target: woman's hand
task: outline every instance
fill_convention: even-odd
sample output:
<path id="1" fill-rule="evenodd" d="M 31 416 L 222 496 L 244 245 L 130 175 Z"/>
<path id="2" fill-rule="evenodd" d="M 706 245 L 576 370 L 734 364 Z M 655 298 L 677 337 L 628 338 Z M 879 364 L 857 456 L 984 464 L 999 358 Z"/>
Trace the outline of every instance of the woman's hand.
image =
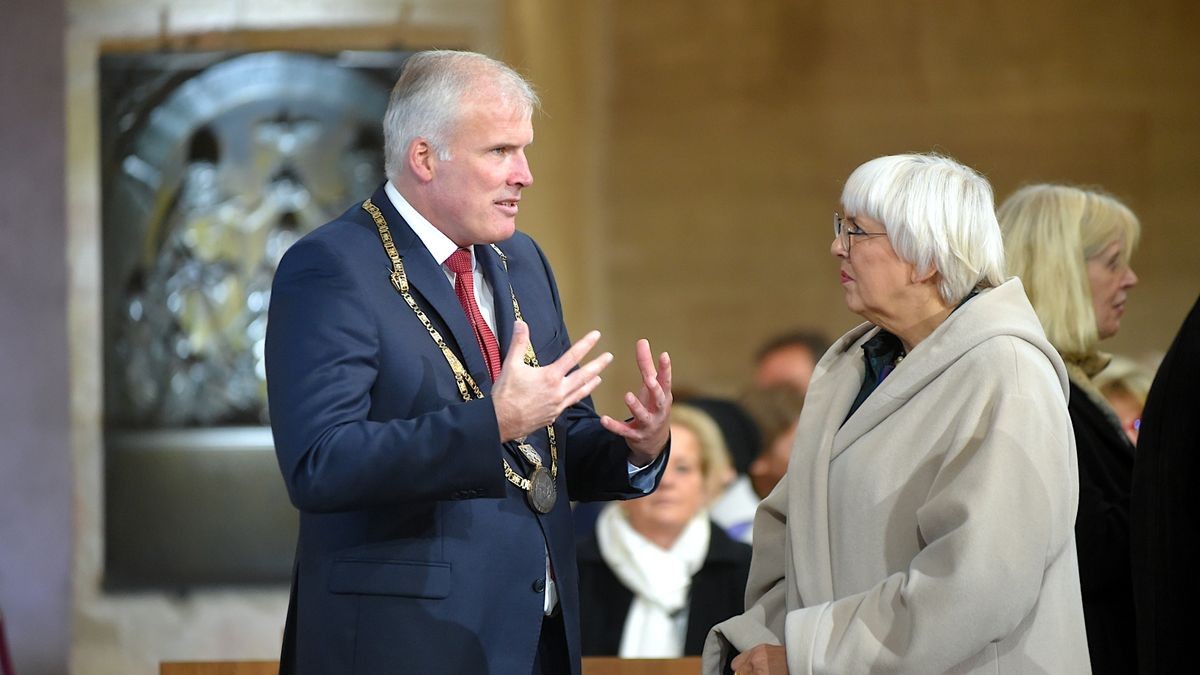
<path id="1" fill-rule="evenodd" d="M 765 644 L 760 644 L 747 651 L 741 653 L 731 661 L 731 666 L 737 675 L 787 675 L 788 671 L 785 648 L 781 646 Z"/>

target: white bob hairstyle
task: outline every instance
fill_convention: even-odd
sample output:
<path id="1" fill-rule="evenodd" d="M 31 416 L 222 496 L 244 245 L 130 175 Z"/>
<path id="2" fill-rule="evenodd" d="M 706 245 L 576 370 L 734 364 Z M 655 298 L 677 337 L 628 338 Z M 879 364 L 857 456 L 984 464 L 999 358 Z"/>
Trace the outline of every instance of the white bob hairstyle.
<path id="1" fill-rule="evenodd" d="M 842 193 L 841 202 L 847 216 L 865 215 L 884 224 L 895 253 L 923 274 L 932 268 L 939 274 L 938 289 L 943 300 L 950 304 L 957 304 L 974 289 L 998 286 L 1005 280 L 1003 242 L 995 213 L 991 185 L 980 173 L 950 158 L 934 154 L 904 154 L 876 158 L 861 165 L 848 178 Z"/>
<path id="2" fill-rule="evenodd" d="M 403 167 L 404 158 L 411 143 L 418 138 L 424 138 L 436 151 L 442 161 L 450 161 L 449 138 L 465 106 L 474 99 L 485 97 L 486 104 L 516 106 L 527 117 L 540 106 L 540 101 L 531 84 L 506 64 L 478 53 L 447 50 L 432 50 L 416 53 L 408 58 L 391 93 L 383 122 L 385 171 L 388 178 L 397 175 Z"/>

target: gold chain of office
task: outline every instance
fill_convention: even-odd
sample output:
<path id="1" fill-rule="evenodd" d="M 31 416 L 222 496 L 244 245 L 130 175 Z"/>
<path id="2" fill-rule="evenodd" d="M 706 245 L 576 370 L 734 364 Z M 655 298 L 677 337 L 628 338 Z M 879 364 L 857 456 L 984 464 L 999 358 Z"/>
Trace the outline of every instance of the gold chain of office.
<path id="1" fill-rule="evenodd" d="M 464 402 L 484 398 L 482 391 L 455 353 L 449 347 L 410 293 L 408 280 L 401 257 L 396 248 L 388 225 L 380 210 L 368 199 L 362 203 L 362 208 L 371 215 L 376 225 L 384 248 L 392 264 L 390 279 L 392 284 L 408 304 L 442 353 L 454 376 L 458 390 Z M 520 489 L 532 495 L 534 487 L 530 479 L 520 475 L 502 458 L 504 475 L 508 481 Z M 557 476 L 557 444 L 553 423 L 546 426 L 551 458 L 550 477 L 553 481 Z M 542 468 L 542 462 L 534 449 L 522 437 L 518 439 L 518 448 L 522 454 L 534 467 L 534 474 Z M 531 344 L 527 344 L 524 362 L 533 367 L 541 367 Z M 516 319 L 523 321 L 522 313 L 510 282 L 509 287 L 511 301 Z M 493 243 L 492 248 L 499 256 L 506 273 L 508 272 L 507 256 Z"/>

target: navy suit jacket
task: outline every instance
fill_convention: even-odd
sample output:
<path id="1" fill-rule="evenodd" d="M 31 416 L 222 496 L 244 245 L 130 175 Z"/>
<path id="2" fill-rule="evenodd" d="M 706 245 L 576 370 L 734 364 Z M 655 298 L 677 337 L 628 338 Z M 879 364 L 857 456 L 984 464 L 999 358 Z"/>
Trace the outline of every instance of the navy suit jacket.
<path id="1" fill-rule="evenodd" d="M 281 660 L 281 673 L 530 673 L 542 622 L 546 551 L 552 562 L 573 668 L 579 661 L 579 606 L 573 531 L 568 500 L 625 499 L 643 494 L 629 484 L 626 442 L 601 427 L 589 399 L 570 408 L 557 420 L 559 501 L 548 515 L 535 514 L 522 492 L 503 477 L 502 458 L 525 476 L 530 468 L 512 447 L 501 444 L 491 397 L 463 403 L 445 358 L 389 279 L 391 266 L 371 216 L 358 205 L 293 244 L 281 261 L 273 283 L 266 346 L 269 405 L 277 455 L 290 498 L 301 514 L 292 592 Z M 508 257 L 508 273 L 490 246 L 473 247 L 495 296 L 497 336 L 504 356 L 511 339 L 514 314 L 507 292 L 512 283 L 540 363 L 549 364 L 570 346 L 555 282 L 546 258 L 532 239 L 520 232 L 499 245 Z M 385 216 L 406 269 L 415 299 L 485 392 L 491 388 L 487 370 L 470 325 L 444 273 L 380 188 L 371 199 Z M 546 431 L 528 437 L 549 467 Z"/>

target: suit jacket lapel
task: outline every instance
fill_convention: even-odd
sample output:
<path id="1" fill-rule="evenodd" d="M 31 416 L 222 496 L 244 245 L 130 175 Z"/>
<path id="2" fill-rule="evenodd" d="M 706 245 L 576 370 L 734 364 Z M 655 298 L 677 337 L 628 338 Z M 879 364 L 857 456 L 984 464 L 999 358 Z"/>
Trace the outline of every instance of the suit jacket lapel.
<path id="1" fill-rule="evenodd" d="M 436 326 L 440 319 L 442 337 L 461 359 L 465 367 L 485 394 L 491 389 L 490 377 L 472 327 L 442 267 L 438 265 L 426 247 L 395 209 L 382 186 L 372 198 L 373 203 L 379 208 L 388 224 L 398 252 L 403 261 L 411 292 Z"/>
<path id="2" fill-rule="evenodd" d="M 512 341 L 513 323 L 516 319 L 512 301 L 511 277 L 502 264 L 500 257 L 490 245 L 475 245 L 474 250 L 480 272 L 484 274 L 491 288 L 494 301 L 495 331 L 499 345 L 501 358 L 505 357 Z M 541 457 L 544 466 L 549 470 L 552 459 L 549 451 L 547 434 L 539 429 L 528 436 L 527 441 Z M 531 468 L 524 457 L 514 443 L 506 443 L 505 447 L 518 464 L 514 464 L 514 468 L 524 476 L 528 476 Z M 558 481 L 557 485 L 561 496 L 566 494 L 565 478 L 560 464 Z M 537 514 L 544 530 L 547 522 L 542 514 Z M 562 444 L 564 436 L 558 435 L 558 442 Z M 550 532 L 544 532 L 549 542 Z M 509 265 L 515 265 L 514 261 L 509 260 Z"/>
<path id="3" fill-rule="evenodd" d="M 511 341 L 513 325 L 515 317 L 510 290 L 510 278 L 494 249 L 488 245 L 476 245 L 474 249 L 479 268 L 491 287 L 494 301 L 495 331 L 499 345 L 501 360 L 506 356 Z"/>

